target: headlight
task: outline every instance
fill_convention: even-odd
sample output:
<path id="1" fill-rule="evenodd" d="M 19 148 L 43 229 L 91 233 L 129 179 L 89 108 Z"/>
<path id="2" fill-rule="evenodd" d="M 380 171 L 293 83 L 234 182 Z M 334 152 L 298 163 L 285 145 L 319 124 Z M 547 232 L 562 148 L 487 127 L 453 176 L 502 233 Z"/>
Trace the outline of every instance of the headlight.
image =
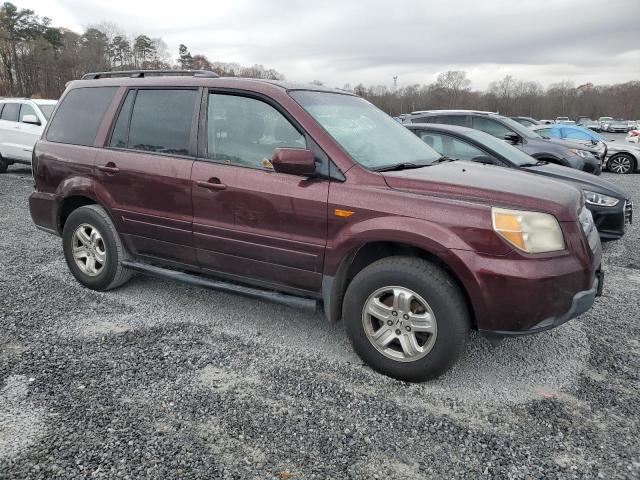
<path id="1" fill-rule="evenodd" d="M 602 206 L 613 207 L 619 203 L 619 199 L 592 191 L 584 190 L 585 198 L 586 203 L 593 205 Z"/>
<path id="2" fill-rule="evenodd" d="M 569 149 L 572 153 L 579 156 L 583 158 L 593 158 L 595 157 L 594 153 L 593 153 L 589 151 L 577 149 Z"/>
<path id="3" fill-rule="evenodd" d="M 546 213 L 504 209 L 493 207 L 492 212 L 493 228 L 495 232 L 516 248 L 528 253 L 539 253 L 563 250 L 565 246 L 562 232 L 559 224 L 555 217 Z"/>

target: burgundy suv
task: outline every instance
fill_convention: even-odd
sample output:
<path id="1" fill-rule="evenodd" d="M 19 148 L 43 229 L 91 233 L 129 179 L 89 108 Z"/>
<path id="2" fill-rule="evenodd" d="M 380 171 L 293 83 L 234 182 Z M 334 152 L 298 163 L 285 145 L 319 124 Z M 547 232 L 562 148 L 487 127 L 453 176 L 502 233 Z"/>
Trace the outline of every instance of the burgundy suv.
<path id="1" fill-rule="evenodd" d="M 464 350 L 470 328 L 492 335 L 520 335 L 544 331 L 588 311 L 602 287 L 601 250 L 598 235 L 581 193 L 571 186 L 513 170 L 443 158 L 400 124 L 364 100 L 343 91 L 249 79 L 219 78 L 208 72 L 171 72 L 121 72 L 113 74 L 92 74 L 70 83 L 34 152 L 33 169 L 37 190 L 29 197 L 31 216 L 38 227 L 61 236 L 67 265 L 78 281 L 90 289 L 107 290 L 124 284 L 134 270 L 298 306 L 320 306 L 331 323 L 343 318 L 355 350 L 372 367 L 393 377 L 414 381 L 435 377 L 451 366 Z"/>

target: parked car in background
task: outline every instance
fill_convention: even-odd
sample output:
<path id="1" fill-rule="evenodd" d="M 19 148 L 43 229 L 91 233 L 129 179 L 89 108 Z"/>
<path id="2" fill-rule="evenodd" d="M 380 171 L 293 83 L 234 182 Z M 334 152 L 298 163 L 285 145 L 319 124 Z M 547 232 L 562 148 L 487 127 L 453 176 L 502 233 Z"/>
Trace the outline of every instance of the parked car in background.
<path id="1" fill-rule="evenodd" d="M 593 120 L 589 118 L 582 118 L 581 122 L 577 122 L 577 125 L 582 127 L 587 128 L 593 131 L 600 131 L 601 129 L 600 123 L 596 120 Z"/>
<path id="2" fill-rule="evenodd" d="M 615 133 L 627 133 L 630 129 L 627 120 L 621 119 L 615 119 L 603 124 L 602 131 Z"/>
<path id="3" fill-rule="evenodd" d="M 365 100 L 345 91 L 244 78 L 219 78 L 211 72 L 196 72 L 193 77 L 135 73 L 95 74 L 69 84 L 34 153 L 35 192 L 29 198 L 31 217 L 38 227 L 62 237 L 62 247 L 69 270 L 82 285 L 95 290 L 110 290 L 128 281 L 132 270 L 297 306 L 322 307 L 329 321 L 345 320 L 347 333 L 358 355 L 373 368 L 395 378 L 416 381 L 442 375 L 463 353 L 470 328 L 490 335 L 512 336 L 540 332 L 561 324 L 588 310 L 602 291 L 601 244 L 592 217 L 578 188 L 504 167 L 488 174 L 486 166 L 471 162 L 449 162 L 397 122 Z M 230 284 L 212 277 L 234 280 Z"/>
<path id="4" fill-rule="evenodd" d="M 554 122 L 553 120 L 547 119 L 542 119 L 538 121 L 541 123 L 539 124 L 553 124 Z"/>
<path id="5" fill-rule="evenodd" d="M 517 117 L 509 117 L 513 120 L 517 122 L 526 127 L 529 127 L 533 125 L 539 125 L 542 123 L 530 117 L 527 117 L 519 116 Z"/>
<path id="6" fill-rule="evenodd" d="M 555 139 L 560 139 L 575 142 L 587 148 L 595 149 L 601 161 L 605 160 L 607 152 L 607 145 L 605 142 L 605 138 L 597 133 L 585 128 L 573 125 L 557 124 L 551 125 L 539 125 L 530 128 L 544 138 Z"/>
<path id="7" fill-rule="evenodd" d="M 507 140 L 521 150 L 539 160 L 571 167 L 597 175 L 601 174 L 601 161 L 596 150 L 588 147 L 576 148 L 575 144 L 558 139 L 545 139 L 531 129 L 523 126 L 517 122 L 509 118 L 490 112 L 467 110 L 441 110 L 416 112 L 406 118 L 404 123 L 435 123 L 464 126 L 481 130 L 503 140 Z"/>
<path id="8" fill-rule="evenodd" d="M 0 173 L 6 172 L 10 164 L 17 163 L 30 165 L 34 145 L 40 137 L 57 103 L 55 100 L 12 98 L 0 99 Z"/>
<path id="9" fill-rule="evenodd" d="M 560 123 L 569 122 L 571 121 L 569 117 L 564 116 L 563 116 L 556 117 L 555 122 L 556 123 Z"/>
<path id="10" fill-rule="evenodd" d="M 603 168 L 613 173 L 626 174 L 634 172 L 639 168 L 640 162 L 640 147 L 629 144 L 625 142 L 617 142 L 612 139 L 608 139 L 602 135 L 585 128 L 572 126 L 558 125 L 552 126 L 540 126 L 532 127 L 536 132 L 544 136 L 548 136 L 567 140 L 583 146 L 604 145 L 603 149 L 605 154 L 601 157 L 603 161 Z"/>
<path id="11" fill-rule="evenodd" d="M 591 211 L 601 239 L 605 241 L 619 239 L 624 235 L 626 226 L 632 221 L 632 204 L 625 192 L 615 185 L 600 178 L 574 169 L 539 161 L 511 145 L 484 132 L 459 126 L 431 124 L 411 124 L 406 126 L 430 146 L 447 158 L 472 161 L 480 163 L 518 169 L 565 182 L 582 190 L 586 198 L 587 206 Z"/>
<path id="12" fill-rule="evenodd" d="M 628 134 L 626 138 L 627 143 L 628 142 L 635 143 L 640 143 L 640 130 L 635 129 L 637 130 L 631 130 Z"/>
<path id="13" fill-rule="evenodd" d="M 613 121 L 613 117 L 609 117 L 603 116 L 605 117 L 600 117 L 598 118 L 598 122 L 600 125 L 600 130 L 605 132 L 608 128 L 609 124 Z"/>

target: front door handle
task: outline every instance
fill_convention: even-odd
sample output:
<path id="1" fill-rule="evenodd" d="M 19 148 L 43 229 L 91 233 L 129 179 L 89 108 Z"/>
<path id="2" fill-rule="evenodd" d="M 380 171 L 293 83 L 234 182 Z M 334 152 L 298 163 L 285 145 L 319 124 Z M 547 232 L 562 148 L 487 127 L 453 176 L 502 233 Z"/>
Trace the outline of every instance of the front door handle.
<path id="1" fill-rule="evenodd" d="M 202 188 L 205 188 L 211 190 L 215 190 L 217 191 L 226 189 L 226 185 L 221 183 L 219 179 L 217 178 L 211 178 L 207 181 L 196 181 L 196 185 Z"/>
<path id="2" fill-rule="evenodd" d="M 109 174 L 115 174 L 119 172 L 120 171 L 118 167 L 112 162 L 110 162 L 103 166 L 97 166 L 98 170 L 102 171 Z"/>

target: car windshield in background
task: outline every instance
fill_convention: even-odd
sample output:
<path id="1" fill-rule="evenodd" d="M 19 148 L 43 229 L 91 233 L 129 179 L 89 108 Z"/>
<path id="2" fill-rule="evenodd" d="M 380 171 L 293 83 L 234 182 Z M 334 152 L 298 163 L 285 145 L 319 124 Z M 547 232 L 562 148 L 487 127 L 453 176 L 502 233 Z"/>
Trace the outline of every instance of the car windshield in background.
<path id="1" fill-rule="evenodd" d="M 45 117 L 47 121 L 49 120 L 55 108 L 54 104 L 50 105 L 46 104 L 39 104 L 38 106 L 41 111 Z"/>
<path id="2" fill-rule="evenodd" d="M 466 133 L 468 137 L 489 148 L 518 166 L 533 165 L 537 163 L 537 160 L 503 140 L 499 139 L 494 136 L 478 130 L 474 130 Z"/>
<path id="3" fill-rule="evenodd" d="M 398 122 L 362 98 L 354 96 L 336 93 L 300 90 L 290 92 L 291 96 L 325 129 L 356 162 L 368 169 L 375 170 L 397 164 L 428 165 L 440 158 L 439 154 Z"/>

